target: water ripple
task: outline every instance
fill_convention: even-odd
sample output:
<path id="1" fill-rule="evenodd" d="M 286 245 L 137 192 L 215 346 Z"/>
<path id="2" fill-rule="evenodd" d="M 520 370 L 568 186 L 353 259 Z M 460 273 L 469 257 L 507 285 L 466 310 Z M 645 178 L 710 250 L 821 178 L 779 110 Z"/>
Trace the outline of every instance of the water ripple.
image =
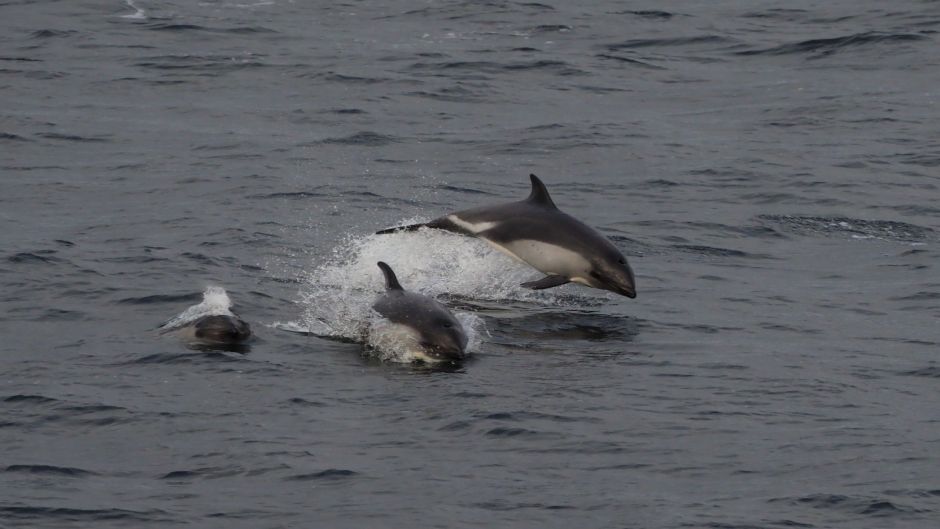
<path id="1" fill-rule="evenodd" d="M 926 36 L 906 33 L 902 34 L 871 32 L 865 32 L 839 37 L 807 40 L 756 50 L 744 50 L 735 52 L 736 54 L 746 56 L 779 55 L 802 54 L 809 55 L 813 58 L 822 58 L 843 50 L 878 44 L 888 44 L 923 41 L 930 39 Z"/>

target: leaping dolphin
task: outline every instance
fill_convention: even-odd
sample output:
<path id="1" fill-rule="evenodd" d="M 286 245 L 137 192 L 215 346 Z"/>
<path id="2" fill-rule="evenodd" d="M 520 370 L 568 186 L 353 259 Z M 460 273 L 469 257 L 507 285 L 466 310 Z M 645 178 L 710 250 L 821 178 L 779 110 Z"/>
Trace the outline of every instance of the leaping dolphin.
<path id="1" fill-rule="evenodd" d="M 538 290 L 550 288 L 572 282 L 610 291 L 632 298 L 636 297 L 634 274 L 625 257 L 608 239 L 583 223 L 559 210 L 552 200 L 544 184 L 536 175 L 530 174 L 533 189 L 526 200 L 491 206 L 485 206 L 456 212 L 429 222 L 379 230 L 377 235 L 404 231 L 413 231 L 423 227 L 434 228 L 481 238 L 499 250 L 532 266 L 546 275 L 542 279 L 524 283 L 520 286 Z"/>
<path id="2" fill-rule="evenodd" d="M 413 341 L 413 352 L 422 359 L 433 362 L 445 361 L 456 362 L 466 357 L 467 336 L 461 324 L 446 307 L 429 297 L 404 290 L 393 271 L 385 262 L 377 262 L 384 275 L 386 284 L 386 292 L 379 296 L 373 305 L 373 309 L 389 321 L 399 326 Z"/>

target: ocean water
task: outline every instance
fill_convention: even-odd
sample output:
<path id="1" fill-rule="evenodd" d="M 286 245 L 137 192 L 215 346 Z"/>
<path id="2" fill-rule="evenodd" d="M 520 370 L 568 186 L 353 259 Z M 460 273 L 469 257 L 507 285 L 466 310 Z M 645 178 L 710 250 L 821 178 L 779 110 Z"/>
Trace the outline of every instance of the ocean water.
<path id="1" fill-rule="evenodd" d="M 932 528 L 940 526 L 940 253 L 940 3 L 928 0 L 639 2 L 293 1 L 0 1 L 0 527 L 36 527 L 627 528 Z M 559 207 L 607 235 L 627 255 L 638 277 L 634 300 L 576 286 L 532 293 L 517 286 L 539 275 L 472 239 L 432 232 L 373 236 L 380 229 L 477 205 L 516 200 L 528 194 L 528 173 L 542 177 Z M 382 287 L 377 259 L 391 263 L 406 286 L 450 304 L 472 331 L 472 358 L 454 369 L 426 369 L 369 354 L 357 340 L 371 299 Z M 159 327 L 202 300 L 207 287 L 223 287 L 256 336 L 236 351 L 192 349 Z"/>

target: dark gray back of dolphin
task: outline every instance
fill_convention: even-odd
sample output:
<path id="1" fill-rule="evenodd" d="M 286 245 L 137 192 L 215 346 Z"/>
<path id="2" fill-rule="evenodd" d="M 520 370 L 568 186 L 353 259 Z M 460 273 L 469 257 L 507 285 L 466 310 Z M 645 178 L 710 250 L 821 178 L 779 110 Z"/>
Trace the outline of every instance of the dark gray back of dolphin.
<path id="1" fill-rule="evenodd" d="M 227 344 L 234 344 L 246 341 L 251 335 L 251 331 L 249 326 L 246 322 L 235 316 L 225 315 L 208 315 L 200 318 L 192 323 L 195 338 L 202 341 L 210 343 Z"/>
<path id="2" fill-rule="evenodd" d="M 465 357 L 468 339 L 461 324 L 446 307 L 429 297 L 404 290 L 391 268 L 385 262 L 377 262 L 385 277 L 386 292 L 378 297 L 373 305 L 373 309 L 385 318 L 393 323 L 404 325 L 408 327 L 420 336 L 420 345 L 428 355 L 438 359 L 455 361 Z"/>
<path id="3" fill-rule="evenodd" d="M 521 285 L 529 288 L 538 289 L 555 287 L 572 281 L 618 293 L 632 298 L 636 297 L 635 278 L 632 269 L 623 254 L 605 237 L 583 223 L 558 209 L 543 182 L 536 175 L 530 174 L 532 189 L 527 199 L 510 203 L 467 209 L 424 223 L 382 230 L 377 234 L 392 233 L 398 231 L 411 231 L 426 227 L 482 238 L 545 273 L 546 277 Z"/>

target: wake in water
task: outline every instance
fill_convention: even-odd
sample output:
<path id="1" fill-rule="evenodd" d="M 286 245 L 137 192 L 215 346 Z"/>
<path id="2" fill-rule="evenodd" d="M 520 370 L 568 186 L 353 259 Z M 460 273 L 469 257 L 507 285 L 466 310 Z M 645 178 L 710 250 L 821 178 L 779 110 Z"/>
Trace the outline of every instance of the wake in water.
<path id="1" fill-rule="evenodd" d="M 465 300 L 528 302 L 548 306 L 595 305 L 608 298 L 607 293 L 597 293 L 575 286 L 536 291 L 520 287 L 522 283 L 542 276 L 539 272 L 491 248 L 484 241 L 431 229 L 422 229 L 414 232 L 351 237 L 332 251 L 332 255 L 307 275 L 306 288 L 301 294 L 304 311 L 301 323 L 280 326 L 290 330 L 303 330 L 315 335 L 362 342 L 368 351 L 383 360 L 409 363 L 417 359 L 404 337 L 395 336 L 387 322 L 372 309 L 373 302 L 384 289 L 383 277 L 375 263 L 383 260 L 392 266 L 405 289 L 436 298 L 455 298 Z M 469 339 L 468 352 L 478 352 L 485 332 L 482 319 L 475 314 L 456 311 L 455 315 L 465 329 Z M 421 221 L 412 218 L 409 223 Z"/>

